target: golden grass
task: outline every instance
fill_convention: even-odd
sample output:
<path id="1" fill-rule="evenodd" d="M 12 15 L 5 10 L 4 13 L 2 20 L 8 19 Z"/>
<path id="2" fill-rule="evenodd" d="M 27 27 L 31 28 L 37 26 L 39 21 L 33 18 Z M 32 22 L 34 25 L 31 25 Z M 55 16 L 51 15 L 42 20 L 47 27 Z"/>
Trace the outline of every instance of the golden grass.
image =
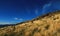
<path id="1" fill-rule="evenodd" d="M 35 19 L 33 20 L 35 21 L 31 21 L 19 24 L 15 26 L 10 26 L 2 28 L 0 28 L 0 36 L 60 36 L 60 11 L 56 11 L 58 12 L 50 14 L 49 15 L 44 17 L 40 19 L 41 18 Z"/>

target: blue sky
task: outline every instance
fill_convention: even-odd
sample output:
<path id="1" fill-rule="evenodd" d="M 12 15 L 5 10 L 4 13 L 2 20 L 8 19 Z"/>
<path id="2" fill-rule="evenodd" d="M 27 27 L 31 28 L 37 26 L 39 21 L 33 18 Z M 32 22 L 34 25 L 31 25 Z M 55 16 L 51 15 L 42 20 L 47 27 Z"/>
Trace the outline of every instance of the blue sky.
<path id="1" fill-rule="evenodd" d="M 0 24 L 11 24 L 20 22 L 28 20 L 30 20 L 37 17 L 38 16 L 42 15 L 42 14 L 46 13 L 57 10 L 60 10 L 60 0 L 0 0 Z"/>

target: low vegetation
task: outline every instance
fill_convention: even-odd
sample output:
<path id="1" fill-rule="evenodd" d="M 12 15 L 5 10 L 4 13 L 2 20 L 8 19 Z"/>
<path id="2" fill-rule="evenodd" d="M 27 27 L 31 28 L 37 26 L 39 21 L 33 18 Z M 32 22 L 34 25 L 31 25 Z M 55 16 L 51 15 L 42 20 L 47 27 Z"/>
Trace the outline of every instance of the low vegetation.
<path id="1" fill-rule="evenodd" d="M 19 23 L 17 25 L 9 26 L 4 27 L 0 28 L 0 36 L 60 36 L 60 11 L 55 11 L 57 12 L 47 14 L 47 15 L 42 16 L 37 18 L 30 21 Z"/>

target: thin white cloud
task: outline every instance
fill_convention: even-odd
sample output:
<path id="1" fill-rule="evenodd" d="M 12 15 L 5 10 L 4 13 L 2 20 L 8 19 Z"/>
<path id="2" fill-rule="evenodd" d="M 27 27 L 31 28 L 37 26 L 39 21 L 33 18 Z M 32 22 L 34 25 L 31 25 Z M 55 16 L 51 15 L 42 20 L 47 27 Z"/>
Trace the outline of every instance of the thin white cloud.
<path id="1" fill-rule="evenodd" d="M 38 14 L 38 10 L 35 10 L 35 14 L 37 15 Z"/>
<path id="2" fill-rule="evenodd" d="M 18 20 L 19 18 L 14 17 L 16 18 L 13 19 Z"/>
<path id="3" fill-rule="evenodd" d="M 52 3 L 52 2 L 49 3 L 44 5 L 42 9 L 42 13 L 45 13 L 50 7 Z"/>
<path id="4" fill-rule="evenodd" d="M 25 19 L 21 18 L 16 18 L 15 16 L 14 20 L 21 20 L 21 21 Z"/>
<path id="5" fill-rule="evenodd" d="M 12 24 L 9 22 L 0 22 L 0 24 Z"/>

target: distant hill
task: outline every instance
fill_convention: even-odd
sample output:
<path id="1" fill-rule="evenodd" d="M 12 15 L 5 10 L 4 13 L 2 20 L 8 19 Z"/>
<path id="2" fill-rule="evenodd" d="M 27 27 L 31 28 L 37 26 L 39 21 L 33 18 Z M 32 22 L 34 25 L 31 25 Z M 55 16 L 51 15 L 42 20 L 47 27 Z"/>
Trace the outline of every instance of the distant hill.
<path id="1" fill-rule="evenodd" d="M 15 26 L 17 24 L 3 24 L 5 25 L 0 24 L 0 28 L 6 27 L 9 26 Z"/>
<path id="2" fill-rule="evenodd" d="M 13 25 L 7 26 L 3 26 L 5 27 L 0 28 L 0 36 L 60 36 L 60 11 L 57 11 L 53 12 L 46 14 L 43 15 L 28 21 L 22 22 L 20 23 L 16 23 L 18 24 L 11 26 Z"/>

